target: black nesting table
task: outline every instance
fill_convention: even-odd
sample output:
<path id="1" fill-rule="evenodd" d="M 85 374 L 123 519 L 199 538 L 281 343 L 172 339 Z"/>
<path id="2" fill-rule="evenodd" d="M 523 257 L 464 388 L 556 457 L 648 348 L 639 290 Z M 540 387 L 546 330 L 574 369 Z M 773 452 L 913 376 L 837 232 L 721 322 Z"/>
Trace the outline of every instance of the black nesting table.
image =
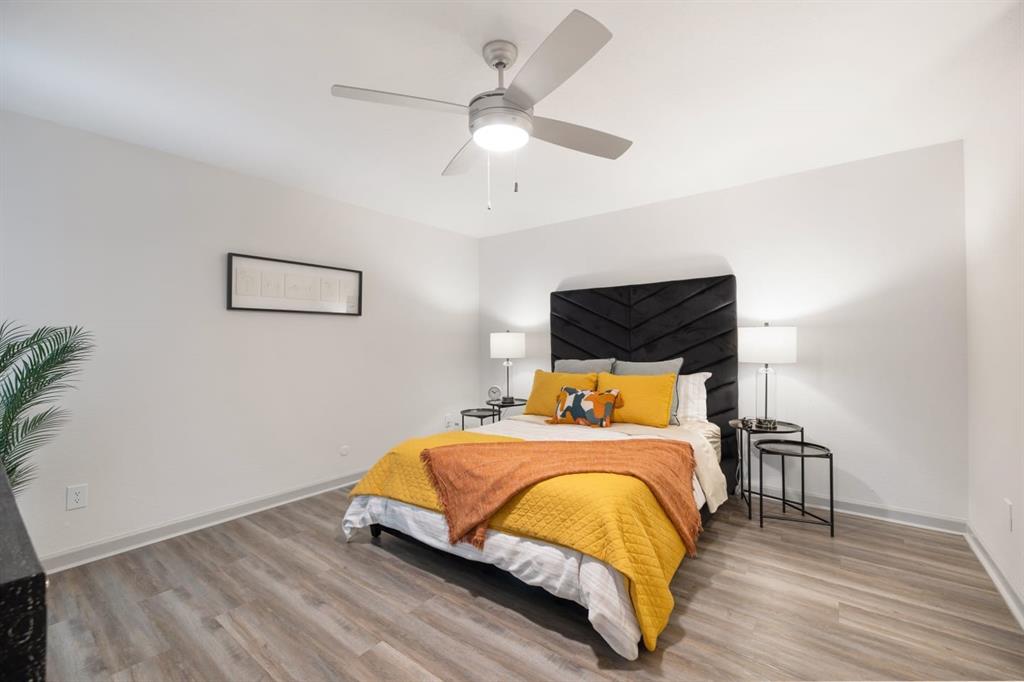
<path id="1" fill-rule="evenodd" d="M 759 454 L 759 523 L 762 528 L 765 518 L 829 526 L 830 536 L 834 537 L 833 459 L 832 452 L 825 446 L 800 440 L 763 439 L 753 443 Z M 804 491 L 804 466 L 807 459 L 827 459 L 829 471 L 829 517 L 826 519 L 806 510 Z M 782 483 L 781 497 L 769 496 L 782 502 L 782 515 L 765 515 L 763 504 L 763 476 L 765 456 L 779 456 L 781 461 Z M 788 501 L 786 495 L 786 460 L 789 456 L 800 459 L 800 502 Z M 786 514 L 787 507 L 800 512 L 799 516 Z"/>
<path id="2" fill-rule="evenodd" d="M 753 494 L 759 495 L 759 524 L 762 528 L 764 518 L 794 521 L 825 525 L 830 528 L 830 534 L 834 536 L 833 458 L 830 449 L 822 445 L 805 441 L 804 426 L 791 422 L 777 421 L 774 429 L 759 428 L 752 419 L 731 419 L 729 425 L 737 430 L 739 451 L 739 480 L 740 494 L 748 508 L 748 519 L 753 519 Z M 829 468 L 829 516 L 827 520 L 807 510 L 805 502 L 805 463 L 807 459 L 827 459 Z M 763 492 L 763 464 L 765 455 L 781 457 L 782 495 L 777 497 Z M 787 456 L 800 458 L 800 494 L 799 503 L 787 497 L 786 466 Z M 782 502 L 782 515 L 765 515 L 763 509 L 764 497 Z M 757 449 L 759 462 L 759 487 L 757 491 L 752 490 L 752 473 L 751 454 L 753 449 Z M 752 435 L 799 435 L 799 439 L 788 440 L 775 438 L 752 441 Z M 797 510 L 799 514 L 787 515 L 787 509 Z M 744 467 L 744 453 L 747 458 Z"/>
<path id="3" fill-rule="evenodd" d="M 739 481 L 741 497 L 748 506 L 748 519 L 752 519 L 752 495 L 751 436 L 767 434 L 778 435 L 799 434 L 799 440 L 804 441 L 804 427 L 798 424 L 784 421 L 777 421 L 775 429 L 758 428 L 753 419 L 733 419 L 728 422 L 730 426 L 737 430 L 739 453 Z M 746 456 L 746 465 L 744 468 L 744 452 Z"/>
<path id="4" fill-rule="evenodd" d="M 462 424 L 462 430 L 465 431 L 465 423 L 466 417 L 477 418 L 481 426 L 483 425 L 485 419 L 491 419 L 492 423 L 496 420 L 497 414 L 492 408 L 488 407 L 486 408 L 473 408 L 461 410 Z"/>
<path id="5" fill-rule="evenodd" d="M 515 398 L 512 403 L 504 403 L 500 400 L 490 400 L 486 401 L 486 404 L 493 408 L 493 409 L 498 421 L 500 421 L 502 417 L 502 410 L 514 407 L 520 407 L 525 406 L 527 402 L 525 399 Z"/>

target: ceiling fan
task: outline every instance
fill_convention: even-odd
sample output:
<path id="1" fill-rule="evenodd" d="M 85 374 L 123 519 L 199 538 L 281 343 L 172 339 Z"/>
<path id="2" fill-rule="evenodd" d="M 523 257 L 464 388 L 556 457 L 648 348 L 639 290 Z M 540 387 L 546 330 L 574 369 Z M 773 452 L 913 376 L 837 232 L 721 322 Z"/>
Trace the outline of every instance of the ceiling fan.
<path id="1" fill-rule="evenodd" d="M 516 45 L 506 40 L 494 40 L 483 46 L 483 57 L 487 64 L 498 71 L 498 88 L 477 94 L 466 105 L 414 96 L 335 84 L 330 91 L 334 96 L 371 102 L 416 108 L 467 116 L 471 138 L 456 153 L 441 173 L 447 176 L 466 172 L 482 159 L 484 153 L 510 151 L 524 146 L 531 136 L 553 144 L 600 157 L 617 159 L 631 146 L 632 141 L 593 129 L 532 114 L 534 105 L 556 89 L 596 54 L 613 37 L 609 30 L 595 19 L 578 10 L 573 10 L 540 45 L 506 89 L 504 85 L 505 71 L 514 64 L 518 53 Z"/>

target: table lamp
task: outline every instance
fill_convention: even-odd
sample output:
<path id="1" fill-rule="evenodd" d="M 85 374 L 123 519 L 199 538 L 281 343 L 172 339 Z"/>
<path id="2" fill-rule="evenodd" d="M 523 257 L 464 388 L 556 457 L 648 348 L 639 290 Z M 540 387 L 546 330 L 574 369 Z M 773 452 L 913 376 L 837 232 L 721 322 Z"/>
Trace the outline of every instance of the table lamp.
<path id="1" fill-rule="evenodd" d="M 510 369 L 512 365 L 512 359 L 525 358 L 525 334 L 520 332 L 511 332 L 507 330 L 503 332 L 490 333 L 490 355 L 492 359 L 504 358 L 504 365 L 506 369 L 506 394 L 501 398 L 502 405 L 512 405 L 515 400 L 512 396 L 510 389 Z"/>
<path id="2" fill-rule="evenodd" d="M 758 369 L 756 377 L 755 422 L 756 428 L 770 430 L 776 428 L 776 378 L 772 364 L 795 363 L 797 356 L 797 327 L 771 327 L 766 323 L 761 327 L 744 327 L 738 329 L 738 361 L 742 363 L 755 363 L 764 365 Z"/>

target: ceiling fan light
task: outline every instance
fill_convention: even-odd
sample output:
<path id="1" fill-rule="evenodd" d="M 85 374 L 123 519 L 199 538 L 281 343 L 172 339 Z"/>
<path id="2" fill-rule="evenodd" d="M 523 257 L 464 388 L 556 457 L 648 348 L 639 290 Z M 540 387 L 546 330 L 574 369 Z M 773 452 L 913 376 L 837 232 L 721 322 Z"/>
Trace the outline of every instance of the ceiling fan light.
<path id="1" fill-rule="evenodd" d="M 529 133 L 524 129 L 516 125 L 501 123 L 494 123 L 477 128 L 473 133 L 473 140 L 477 145 L 486 150 L 496 152 L 512 151 L 523 147 L 529 140 Z"/>

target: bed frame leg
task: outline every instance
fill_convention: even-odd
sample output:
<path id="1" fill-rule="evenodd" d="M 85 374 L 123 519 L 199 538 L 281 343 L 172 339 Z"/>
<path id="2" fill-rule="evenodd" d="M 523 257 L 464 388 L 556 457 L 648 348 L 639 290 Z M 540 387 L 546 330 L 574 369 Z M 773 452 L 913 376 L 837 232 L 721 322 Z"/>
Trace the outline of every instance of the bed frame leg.
<path id="1" fill-rule="evenodd" d="M 380 524 L 371 524 L 370 527 L 371 536 L 375 538 L 380 537 L 382 530 Z"/>

